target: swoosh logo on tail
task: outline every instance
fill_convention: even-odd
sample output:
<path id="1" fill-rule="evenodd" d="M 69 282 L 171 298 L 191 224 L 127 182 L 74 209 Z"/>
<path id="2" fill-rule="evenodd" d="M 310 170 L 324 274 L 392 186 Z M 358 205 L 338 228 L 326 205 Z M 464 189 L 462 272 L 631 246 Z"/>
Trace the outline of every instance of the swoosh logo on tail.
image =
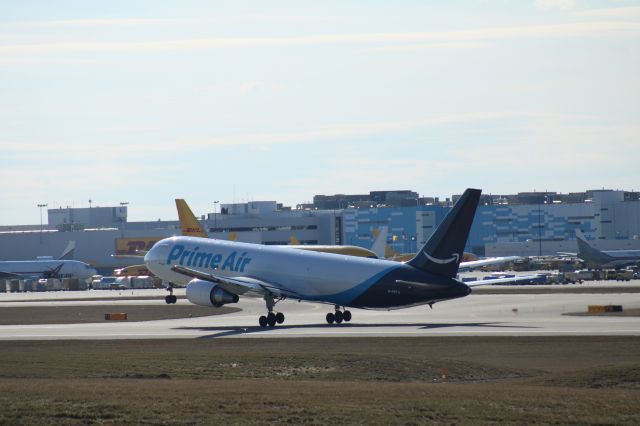
<path id="1" fill-rule="evenodd" d="M 457 253 L 452 253 L 452 257 L 450 258 L 444 259 L 440 259 L 430 256 L 427 252 L 423 252 L 427 259 L 431 261 L 432 262 L 439 264 L 447 264 L 453 262 L 457 262 L 459 259 L 459 254 Z"/>

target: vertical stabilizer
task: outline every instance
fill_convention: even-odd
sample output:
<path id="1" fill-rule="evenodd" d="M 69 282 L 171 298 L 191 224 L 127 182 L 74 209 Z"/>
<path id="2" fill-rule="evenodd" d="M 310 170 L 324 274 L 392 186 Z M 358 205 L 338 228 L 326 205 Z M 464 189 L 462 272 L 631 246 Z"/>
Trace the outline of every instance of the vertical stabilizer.
<path id="1" fill-rule="evenodd" d="M 594 264 L 606 263 L 614 260 L 612 257 L 595 248 L 588 243 L 584 235 L 580 230 L 576 230 L 576 237 L 578 248 L 578 257 L 586 262 L 590 262 Z"/>
<path id="2" fill-rule="evenodd" d="M 477 189 L 467 189 L 429 239 L 424 246 L 408 264 L 418 269 L 452 278 L 456 276 L 470 230 L 480 198 L 481 190 Z"/>
<path id="3" fill-rule="evenodd" d="M 59 260 L 71 260 L 74 258 L 75 248 L 75 242 L 74 240 L 70 240 L 68 244 L 64 250 L 59 258 Z"/>
<path id="4" fill-rule="evenodd" d="M 385 259 L 385 250 L 387 245 L 388 227 L 384 226 L 376 229 L 374 232 L 375 237 L 371 249 L 371 251 L 375 253 L 379 259 Z M 377 231 L 377 236 L 375 232 L 375 231 Z"/>
<path id="5" fill-rule="evenodd" d="M 181 229 L 183 236 L 191 236 L 195 237 L 208 238 L 208 234 L 204 230 L 187 204 L 184 199 L 175 199 L 176 205 L 178 212 Z"/>

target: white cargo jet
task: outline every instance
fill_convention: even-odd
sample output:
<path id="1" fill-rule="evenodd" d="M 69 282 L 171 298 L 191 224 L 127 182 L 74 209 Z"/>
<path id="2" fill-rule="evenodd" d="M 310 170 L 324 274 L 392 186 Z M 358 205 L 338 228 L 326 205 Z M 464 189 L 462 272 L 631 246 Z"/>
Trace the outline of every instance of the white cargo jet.
<path id="1" fill-rule="evenodd" d="M 279 246 L 268 246 L 193 237 L 176 236 L 159 241 L 145 256 L 145 262 L 149 270 L 161 278 L 175 283 L 187 285 L 186 292 L 189 301 L 198 305 L 219 307 L 225 304 L 238 302 L 240 296 L 264 297 L 268 313 L 259 317 L 259 326 L 264 327 L 284 322 L 284 313 L 272 311 L 276 303 L 285 298 L 331 304 L 336 308 L 325 316 L 328 323 L 351 321 L 352 314 L 345 307 L 386 310 L 433 303 L 468 296 L 472 286 L 493 284 L 493 280 L 486 280 L 465 284 L 456 278 L 462 255 L 479 200 L 481 191 L 468 188 L 422 249 L 407 263 L 292 249 Z M 526 277 L 516 277 L 512 281 L 522 280 Z"/>
<path id="2" fill-rule="evenodd" d="M 48 260 L 14 261 L 0 261 L 0 279 L 15 279 L 66 278 L 77 278 L 80 280 L 86 280 L 97 273 L 95 269 L 88 264 L 80 261 L 72 260 Z"/>
<path id="3" fill-rule="evenodd" d="M 601 269 L 604 268 L 622 268 L 628 266 L 640 264 L 640 250 L 599 250 L 588 243 L 585 236 L 580 230 L 576 230 L 576 237 L 579 253 L 569 253 L 563 252 L 559 254 L 576 256 L 587 264 L 588 267 Z"/>
<path id="4" fill-rule="evenodd" d="M 50 256 L 39 256 L 36 260 L 22 261 L 0 261 L 0 279 L 14 279 L 67 278 L 77 278 L 81 280 L 86 280 L 98 272 L 90 265 L 76 260 L 72 260 L 75 250 L 75 241 L 70 241 L 61 255 L 57 260 Z"/>

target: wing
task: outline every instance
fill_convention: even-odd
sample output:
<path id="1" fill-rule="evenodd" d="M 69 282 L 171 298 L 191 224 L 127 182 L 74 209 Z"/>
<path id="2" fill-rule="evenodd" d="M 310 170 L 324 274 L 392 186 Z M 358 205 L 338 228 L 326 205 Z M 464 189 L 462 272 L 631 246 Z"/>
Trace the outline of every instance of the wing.
<path id="1" fill-rule="evenodd" d="M 14 279 L 25 278 L 23 277 L 25 276 L 10 272 L 8 272 L 0 271 L 0 279 Z"/>
<path id="2" fill-rule="evenodd" d="M 518 276 L 506 278 L 495 278 L 472 281 L 466 281 L 465 284 L 470 287 L 475 287 L 487 285 L 500 284 L 510 284 L 508 283 L 523 284 L 532 282 L 542 282 L 544 279 L 544 277 L 537 275 L 521 275 L 523 276 Z"/>
<path id="3" fill-rule="evenodd" d="M 111 254 L 111 258 L 112 257 L 116 259 L 143 259 L 148 251 L 144 250 L 137 250 L 135 253 L 131 254 Z"/>
<path id="4" fill-rule="evenodd" d="M 225 290 L 238 295 L 249 294 L 260 295 L 258 296 L 270 295 L 278 297 L 302 298 L 299 294 L 291 290 L 278 285 L 248 277 L 226 277 L 218 274 L 210 273 L 205 273 L 189 268 L 175 265 L 171 269 L 176 272 L 186 276 L 215 283 Z"/>
<path id="5" fill-rule="evenodd" d="M 519 256 L 507 256 L 505 257 L 496 257 L 478 260 L 474 261 L 462 262 L 460 264 L 459 271 L 466 271 L 475 269 L 484 266 L 501 264 L 518 260 L 522 258 Z"/>

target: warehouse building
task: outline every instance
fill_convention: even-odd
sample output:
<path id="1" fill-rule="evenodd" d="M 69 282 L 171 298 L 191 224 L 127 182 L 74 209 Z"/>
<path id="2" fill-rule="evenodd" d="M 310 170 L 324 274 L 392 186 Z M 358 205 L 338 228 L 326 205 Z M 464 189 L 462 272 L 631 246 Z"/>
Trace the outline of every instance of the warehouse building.
<path id="1" fill-rule="evenodd" d="M 394 253 L 413 253 L 423 245 L 450 209 L 457 196 L 441 201 L 434 197 L 420 197 L 414 191 L 375 191 L 354 196 L 345 195 L 313 197 L 319 204 L 291 210 L 273 201 L 263 201 L 220 205 L 220 212 L 209 213 L 201 218 L 210 237 L 262 244 L 289 244 L 294 240 L 301 244 L 332 244 L 355 245 L 370 248 L 379 228 L 388 227 L 388 246 Z M 595 190 L 566 195 L 549 192 L 520 193 L 515 195 L 483 194 L 470 235 L 466 250 L 482 256 L 515 255 L 531 256 L 554 254 L 560 251 L 576 252 L 575 230 L 580 228 L 596 247 L 603 249 L 640 249 L 640 203 L 637 192 Z M 113 268 L 139 263 L 140 259 L 117 259 L 113 254 L 132 254 L 139 250 L 149 250 L 159 239 L 180 234 L 179 222 L 173 221 L 127 222 L 127 205 L 117 207 L 67 208 L 48 209 L 46 225 L 0 226 L 0 260 L 26 260 L 45 255 L 55 257 L 60 255 L 70 240 L 76 241 L 76 259 L 90 263 L 104 273 L 109 273 Z M 318 208 L 344 205 L 340 203 L 347 203 L 341 208 Z"/>

